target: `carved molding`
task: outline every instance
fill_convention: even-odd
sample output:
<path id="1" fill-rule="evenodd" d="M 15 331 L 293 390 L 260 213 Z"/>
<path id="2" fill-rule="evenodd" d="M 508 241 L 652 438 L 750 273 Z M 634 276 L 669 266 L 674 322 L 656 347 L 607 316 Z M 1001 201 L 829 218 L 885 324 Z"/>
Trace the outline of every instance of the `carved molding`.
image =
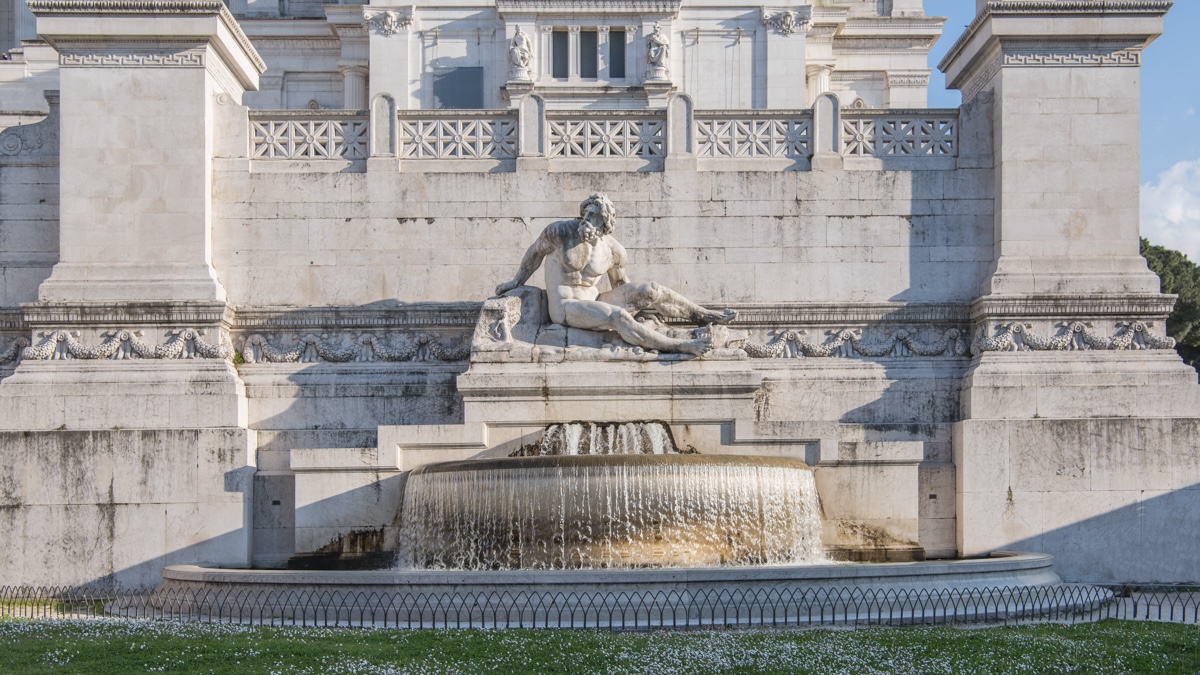
<path id="1" fill-rule="evenodd" d="M 1017 322 L 997 324 L 995 335 L 988 335 L 987 325 L 981 326 L 974 339 L 972 349 L 977 355 L 984 352 L 1015 351 L 1122 350 L 1158 350 L 1175 349 L 1174 338 L 1156 335 L 1150 331 L 1155 323 L 1135 320 L 1115 322 L 1116 332 L 1110 338 L 1095 333 L 1095 323 L 1082 321 L 1064 321 L 1057 324 L 1058 332 L 1050 337 L 1041 337 L 1032 332 L 1033 324 Z"/>
<path id="2" fill-rule="evenodd" d="M 24 349 L 23 358 L 27 360 L 68 360 L 72 359 L 91 360 L 107 359 L 116 360 L 151 359 L 230 359 L 233 353 L 231 346 L 224 338 L 214 344 L 203 339 L 206 331 L 202 329 L 184 328 L 167 331 L 168 339 L 162 345 L 151 345 L 141 340 L 143 331 L 118 330 L 102 333 L 105 339 L 98 345 L 88 346 L 79 341 L 77 331 L 54 330 L 39 332 L 40 341 Z"/>
<path id="3" fill-rule="evenodd" d="M 370 333 L 351 336 L 336 336 L 308 334 L 292 336 L 291 340 L 276 339 L 273 345 L 271 338 L 260 332 L 239 338 L 242 357 L 247 364 L 263 363 L 360 362 L 380 361 L 449 362 L 465 361 L 470 354 L 470 343 L 463 340 L 452 341 L 427 332 L 401 334 L 386 338 Z"/>
<path id="4" fill-rule="evenodd" d="M 217 15 L 228 32 L 244 51 L 259 72 L 266 70 L 266 66 L 237 21 L 221 0 L 27 0 L 26 4 L 35 15 L 42 16 L 65 15 L 143 15 L 149 17 L 179 15 Z"/>
<path id="5" fill-rule="evenodd" d="M 224 3 L 219 0 L 27 0 L 27 5 L 32 12 L 43 14 L 144 14 L 148 15 L 161 14 L 218 14 L 225 8 Z"/>
<path id="6" fill-rule="evenodd" d="M 887 78 L 889 87 L 927 87 L 929 82 L 930 76 L 929 71 L 891 71 L 887 73 Z"/>
<path id="7" fill-rule="evenodd" d="M 963 357 L 968 354 L 969 344 L 964 332 L 956 327 L 941 331 L 931 331 L 925 336 L 915 329 L 899 329 L 887 331 L 873 331 L 865 336 L 863 329 L 846 329 L 826 330 L 827 337 L 819 342 L 808 340 L 806 330 L 789 329 L 776 331 L 769 341 L 763 344 L 748 342 L 741 348 L 752 358 L 854 357 L 858 356 L 875 358 L 916 356 L 925 357 L 945 356 L 950 357 Z"/>
<path id="8" fill-rule="evenodd" d="M 963 102 L 966 103 L 972 100 L 989 85 L 1002 66 L 1002 54 L 997 50 L 987 58 L 982 66 L 977 68 L 974 72 L 960 88 Z"/>
<path id="9" fill-rule="evenodd" d="M 593 14 L 667 15 L 672 17 L 678 13 L 681 5 L 681 0 L 496 0 L 498 13 L 541 14 L 584 13 Z"/>
<path id="10" fill-rule="evenodd" d="M 1001 15 L 1034 17 L 1041 16 L 1102 15 L 1108 18 L 1117 19 L 1123 16 L 1153 15 L 1163 15 L 1173 6 L 1173 0 L 991 0 L 967 27 L 940 62 L 939 67 L 944 70 L 963 51 L 985 21 L 993 15 Z"/>
<path id="11" fill-rule="evenodd" d="M 1111 317 L 1115 320 L 1137 317 L 1143 320 L 1163 319 L 1173 311 L 1175 296 L 1160 294 L 1141 295 L 1077 296 L 1043 295 L 984 297 L 974 302 L 971 307 L 970 315 L 973 320 L 988 320 L 999 321 L 1036 318 L 1060 320 L 1064 317 L 1086 317 L 1090 318 Z"/>

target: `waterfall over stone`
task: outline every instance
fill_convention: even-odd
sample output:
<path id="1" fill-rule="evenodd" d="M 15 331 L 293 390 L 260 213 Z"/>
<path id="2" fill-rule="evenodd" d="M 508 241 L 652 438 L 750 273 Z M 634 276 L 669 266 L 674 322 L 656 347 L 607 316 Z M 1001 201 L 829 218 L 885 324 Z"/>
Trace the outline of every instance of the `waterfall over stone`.
<path id="1" fill-rule="evenodd" d="M 683 454 L 674 449 L 668 429 L 660 423 L 572 424 L 549 426 L 540 443 L 522 449 L 538 455 L 433 464 L 412 471 L 402 506 L 399 563 L 402 568 L 476 570 L 521 569 L 575 569 L 789 565 L 826 561 L 821 546 L 819 507 L 811 470 L 801 462 L 779 458 Z"/>

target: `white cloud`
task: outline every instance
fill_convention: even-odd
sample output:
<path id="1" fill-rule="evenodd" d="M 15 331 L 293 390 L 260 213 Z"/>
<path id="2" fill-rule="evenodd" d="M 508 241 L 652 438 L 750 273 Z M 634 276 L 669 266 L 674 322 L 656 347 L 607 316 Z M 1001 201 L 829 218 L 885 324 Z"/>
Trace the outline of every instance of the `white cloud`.
<path id="1" fill-rule="evenodd" d="M 1141 185 L 1141 232 L 1151 243 L 1184 252 L 1193 262 L 1200 262 L 1200 160 L 1181 161 L 1160 174 L 1156 182 Z"/>

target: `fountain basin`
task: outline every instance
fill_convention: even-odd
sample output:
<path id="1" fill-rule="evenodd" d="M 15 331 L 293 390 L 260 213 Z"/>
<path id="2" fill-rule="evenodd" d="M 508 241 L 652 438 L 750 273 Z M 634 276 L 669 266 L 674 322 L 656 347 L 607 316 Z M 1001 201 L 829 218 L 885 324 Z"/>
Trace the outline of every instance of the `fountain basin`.
<path id="1" fill-rule="evenodd" d="M 407 481 L 401 516 L 399 567 L 432 570 L 540 570 L 734 567 L 754 565 L 791 565 L 826 562 L 821 545 L 819 506 L 811 470 L 806 464 L 792 459 L 688 454 L 621 454 L 613 455 L 551 455 L 437 463 L 414 469 Z"/>
<path id="2" fill-rule="evenodd" d="M 997 553 L 987 558 L 897 563 L 842 563 L 784 567 L 754 567 L 689 569 L 504 571 L 314 571 L 222 569 L 193 565 L 173 565 L 162 569 L 163 585 L 140 605 L 112 609 L 130 615 L 325 625 L 369 625 L 411 627 L 541 627 L 676 628 L 727 625 L 816 625 L 836 623 L 906 623 L 992 620 L 1013 616 L 1037 617 L 1058 612 L 1087 611 L 1113 597 L 1110 591 L 1062 585 L 1049 554 Z"/>

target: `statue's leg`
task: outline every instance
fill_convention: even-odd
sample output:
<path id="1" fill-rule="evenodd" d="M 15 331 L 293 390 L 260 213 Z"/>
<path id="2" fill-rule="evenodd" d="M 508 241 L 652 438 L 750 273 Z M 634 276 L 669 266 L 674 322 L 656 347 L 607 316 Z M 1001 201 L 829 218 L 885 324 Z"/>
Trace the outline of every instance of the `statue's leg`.
<path id="1" fill-rule="evenodd" d="M 654 282 L 644 282 L 625 284 L 598 296 L 600 301 L 621 306 L 633 313 L 644 310 L 654 310 L 669 318 L 689 319 L 697 323 L 727 323 L 733 320 L 737 315 L 736 311 L 730 309 L 716 310 L 707 309 L 692 302 L 677 292 L 661 284 Z"/>
<path id="2" fill-rule="evenodd" d="M 598 301 L 570 300 L 563 303 L 567 326 L 589 330 L 617 332 L 623 340 L 644 349 L 665 352 L 674 352 L 701 355 L 711 350 L 713 346 L 711 336 L 694 339 L 677 339 L 666 336 L 640 323 L 626 310 L 620 306 Z"/>

